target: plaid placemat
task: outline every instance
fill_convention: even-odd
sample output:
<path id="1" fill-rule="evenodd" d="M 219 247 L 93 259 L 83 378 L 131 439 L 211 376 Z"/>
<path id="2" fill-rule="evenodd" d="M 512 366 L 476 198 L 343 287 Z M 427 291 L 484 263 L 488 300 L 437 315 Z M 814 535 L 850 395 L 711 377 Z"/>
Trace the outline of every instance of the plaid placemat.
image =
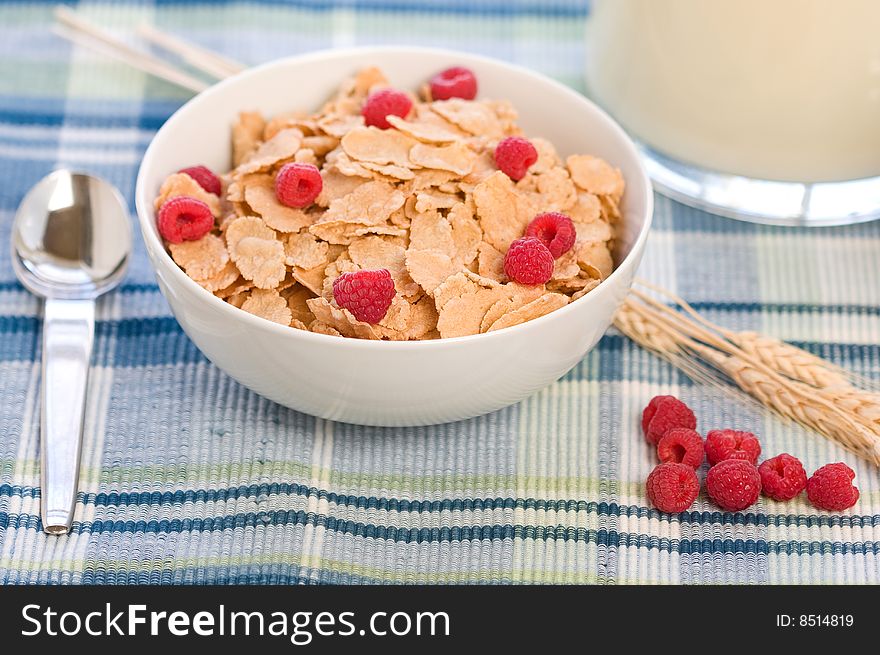
<path id="1" fill-rule="evenodd" d="M 478 419 L 415 430 L 365 428 L 323 421 L 280 407 L 249 392 L 207 362 L 171 318 L 139 242 L 131 271 L 121 290 L 100 302 L 76 523 L 68 537 L 50 538 L 42 534 L 39 516 L 39 303 L 15 281 L 6 247 L 0 248 L 0 583 L 829 583 L 880 582 L 880 479 L 876 470 L 814 434 L 779 422 L 686 379 L 613 331 L 563 380 L 518 405 Z M 724 325 L 779 335 L 870 376 L 880 373 L 880 223 L 839 229 L 799 230 L 758 227 L 708 215 L 658 196 L 654 230 L 641 274 L 677 292 Z M 475 51 L 530 66 L 581 89 L 585 3 L 572 0 L 310 0 L 184 3 L 171 1 L 79 4 L 87 16 L 124 33 L 143 20 L 249 63 L 319 48 L 370 43 L 430 44 Z M 187 96 L 180 90 L 68 45 L 50 34 L 52 1 L 0 4 L 0 241 L 7 243 L 14 209 L 29 186 L 55 167 L 69 166 L 99 174 L 119 186 L 130 201 L 139 160 L 154 131 Z M 749 513 L 722 513 L 703 497 L 682 516 L 662 515 L 647 506 L 642 483 L 656 460 L 638 433 L 638 412 L 652 395 L 677 393 L 697 410 L 703 428 L 731 425 L 759 432 L 767 454 L 788 451 L 801 457 L 809 471 L 829 461 L 845 461 L 855 469 L 862 496 L 855 509 L 839 515 L 816 511 L 802 497 L 785 505 L 762 499 Z"/>

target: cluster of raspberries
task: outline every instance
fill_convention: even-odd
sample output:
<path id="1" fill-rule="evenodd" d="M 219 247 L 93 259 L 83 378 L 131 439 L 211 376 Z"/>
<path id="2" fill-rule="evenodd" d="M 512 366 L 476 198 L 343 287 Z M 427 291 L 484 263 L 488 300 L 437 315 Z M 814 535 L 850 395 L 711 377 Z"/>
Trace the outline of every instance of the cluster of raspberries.
<path id="1" fill-rule="evenodd" d="M 859 498 L 859 491 L 852 483 L 856 473 L 844 463 L 832 463 L 821 467 L 808 479 L 802 463 L 792 455 L 784 453 L 757 464 L 762 448 L 755 435 L 749 432 L 727 429 L 709 431 L 704 440 L 696 430 L 696 415 L 686 404 L 674 397 L 665 395 L 653 398 L 643 412 L 642 427 L 646 438 L 656 449 L 661 462 L 649 475 L 646 482 L 647 497 L 660 511 L 680 513 L 689 508 L 698 496 L 700 485 L 696 472 L 706 458 L 710 466 L 705 480 L 709 497 L 725 511 L 742 511 L 754 504 L 761 492 L 778 501 L 790 500 L 806 489 L 808 498 L 813 505 L 821 509 L 839 511 L 852 507 Z"/>

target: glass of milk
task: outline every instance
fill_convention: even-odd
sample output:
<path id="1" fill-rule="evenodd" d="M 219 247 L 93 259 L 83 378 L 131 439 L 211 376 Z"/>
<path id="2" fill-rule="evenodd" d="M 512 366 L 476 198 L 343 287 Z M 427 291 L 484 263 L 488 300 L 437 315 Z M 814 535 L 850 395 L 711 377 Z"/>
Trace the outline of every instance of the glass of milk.
<path id="1" fill-rule="evenodd" d="M 828 225 L 852 223 L 880 218 L 880 0 L 592 0 L 588 21 L 586 78 L 590 94 L 640 142 L 648 170 L 658 191 L 689 204 L 723 215 L 759 222 L 793 225 Z"/>

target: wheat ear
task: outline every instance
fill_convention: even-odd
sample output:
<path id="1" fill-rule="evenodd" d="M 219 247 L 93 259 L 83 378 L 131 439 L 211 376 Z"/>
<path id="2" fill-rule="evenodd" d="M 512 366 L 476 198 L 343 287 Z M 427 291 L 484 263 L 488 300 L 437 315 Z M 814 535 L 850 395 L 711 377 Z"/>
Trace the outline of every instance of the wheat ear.
<path id="1" fill-rule="evenodd" d="M 840 382 L 838 377 L 821 377 L 813 371 L 808 375 L 796 367 L 809 367 L 814 355 L 802 351 L 808 358 L 790 351 L 779 354 L 779 349 L 770 344 L 771 339 L 748 333 L 745 342 L 762 346 L 746 350 L 709 328 L 709 321 L 693 320 L 648 296 L 634 291 L 615 316 L 615 325 L 635 342 L 655 352 L 698 382 L 712 385 L 734 395 L 737 387 L 751 398 L 786 420 L 791 420 L 816 431 L 880 467 L 880 396 Z M 776 355 L 770 356 L 767 352 L 776 349 Z M 827 363 L 827 370 L 833 370 L 833 365 Z M 826 371 L 825 365 L 815 367 Z M 824 381 L 833 383 L 820 386 Z"/>
<path id="2" fill-rule="evenodd" d="M 703 354 L 728 375 L 742 389 L 757 398 L 765 405 L 783 417 L 791 419 L 832 439 L 848 450 L 880 467 L 880 434 L 870 429 L 854 416 L 852 412 L 835 405 L 826 398 L 818 397 L 810 388 L 799 388 L 803 383 L 780 384 L 779 380 L 737 357 L 724 355 L 708 349 Z"/>

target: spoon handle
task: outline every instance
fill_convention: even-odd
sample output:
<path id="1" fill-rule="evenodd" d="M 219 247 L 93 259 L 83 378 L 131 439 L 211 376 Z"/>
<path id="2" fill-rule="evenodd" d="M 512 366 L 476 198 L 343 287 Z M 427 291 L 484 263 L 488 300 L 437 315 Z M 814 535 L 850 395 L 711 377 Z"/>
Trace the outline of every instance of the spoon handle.
<path id="1" fill-rule="evenodd" d="M 45 303 L 43 332 L 41 426 L 41 514 L 44 531 L 49 534 L 66 534 L 71 526 L 75 504 L 80 463 L 87 382 L 94 334 L 94 301 L 47 299 Z"/>

